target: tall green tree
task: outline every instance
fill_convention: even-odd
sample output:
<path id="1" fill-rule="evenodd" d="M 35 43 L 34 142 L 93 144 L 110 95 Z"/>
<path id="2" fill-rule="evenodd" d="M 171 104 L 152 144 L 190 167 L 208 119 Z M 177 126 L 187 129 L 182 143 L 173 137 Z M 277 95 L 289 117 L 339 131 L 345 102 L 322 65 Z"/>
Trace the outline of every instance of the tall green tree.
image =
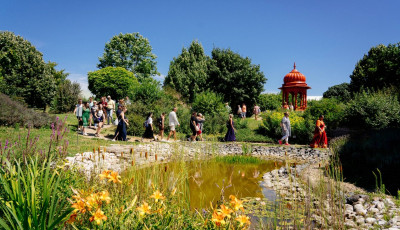
<path id="1" fill-rule="evenodd" d="M 72 82 L 68 79 L 64 79 L 66 80 L 61 81 L 57 88 L 57 90 L 51 106 L 51 108 L 52 112 L 59 113 L 63 113 L 73 111 L 78 100 L 80 96 L 81 92 L 80 84 L 76 82 Z"/>
<path id="2" fill-rule="evenodd" d="M 120 34 L 113 37 L 110 42 L 106 43 L 103 56 L 99 58 L 99 63 L 97 66 L 98 68 L 113 67 L 121 67 L 126 69 L 132 72 L 140 81 L 143 79 L 153 75 L 158 75 L 156 64 L 156 56 L 152 52 L 152 48 L 148 40 L 138 33 L 130 33 L 124 34 L 120 33 Z"/>
<path id="3" fill-rule="evenodd" d="M 191 103 L 194 99 L 196 94 L 203 91 L 207 89 L 208 71 L 208 67 L 209 57 L 205 56 L 204 50 L 201 44 L 197 41 L 192 41 L 192 42 L 188 49 L 184 48 L 179 56 L 175 58 L 171 61 L 167 77 L 165 78 L 164 85 L 172 88 L 178 91 L 185 98 Z"/>
<path id="4" fill-rule="evenodd" d="M 257 100 L 260 94 L 263 90 L 263 87 L 267 80 L 262 71 L 260 71 L 260 66 L 252 64 L 250 58 L 246 57 L 243 57 L 229 49 L 224 49 L 214 48 L 212 51 L 212 61 L 210 66 L 209 83 L 209 88 L 218 94 L 223 95 L 226 102 L 229 102 L 233 109 L 238 105 L 244 103 L 248 105 L 249 111 L 251 107 Z"/>
<path id="5" fill-rule="evenodd" d="M 22 97 L 25 102 L 31 107 L 43 108 L 46 109 L 46 105 L 50 103 L 55 94 L 57 83 L 53 74 L 57 72 L 54 68 L 56 63 L 51 63 L 47 64 L 43 60 L 42 54 L 28 41 L 21 37 L 11 32 L 5 31 L 0 33 L 0 74 L 3 78 L 4 87 L 2 87 L 2 92 L 13 97 Z"/>
<path id="6" fill-rule="evenodd" d="M 371 48 L 367 54 L 358 62 L 350 78 L 351 78 L 350 88 L 352 92 L 358 92 L 362 89 L 368 88 L 375 89 L 375 90 L 393 86 L 398 87 L 400 86 L 400 43 L 395 44 L 390 44 L 387 46 L 383 45 L 379 45 Z"/>
<path id="7" fill-rule="evenodd" d="M 348 83 L 344 83 L 336 85 L 333 86 L 328 88 L 328 90 L 323 93 L 323 97 L 326 98 L 335 98 L 341 101 L 348 101 L 351 99 L 350 84 Z"/>
<path id="8" fill-rule="evenodd" d="M 88 80 L 89 84 L 88 87 L 91 92 L 98 97 L 110 95 L 113 99 L 119 99 L 127 97 L 133 98 L 135 90 L 139 87 L 139 83 L 137 79 L 133 73 L 121 67 L 107 67 L 93 72 L 88 72 Z"/>

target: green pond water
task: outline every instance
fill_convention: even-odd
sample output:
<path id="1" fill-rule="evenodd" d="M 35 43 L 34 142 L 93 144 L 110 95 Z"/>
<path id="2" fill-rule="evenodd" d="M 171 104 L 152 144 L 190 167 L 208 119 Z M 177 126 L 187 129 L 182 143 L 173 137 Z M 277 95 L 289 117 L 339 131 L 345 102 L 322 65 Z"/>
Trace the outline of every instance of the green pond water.
<path id="1" fill-rule="evenodd" d="M 247 197 L 267 197 L 271 194 L 260 186 L 260 183 L 264 174 L 275 169 L 275 165 L 274 161 L 262 161 L 259 163 L 232 163 L 220 162 L 213 160 L 208 160 L 204 161 L 196 161 L 186 162 L 187 166 L 188 182 L 190 198 L 190 204 L 192 209 L 206 208 L 210 207 L 210 201 L 215 205 L 223 196 L 225 200 L 229 200 L 229 195 L 234 195 L 240 198 Z M 166 166 L 174 170 L 173 162 L 165 164 Z M 283 164 L 277 161 L 278 167 Z M 178 171 L 173 173 L 175 174 L 183 173 Z"/>

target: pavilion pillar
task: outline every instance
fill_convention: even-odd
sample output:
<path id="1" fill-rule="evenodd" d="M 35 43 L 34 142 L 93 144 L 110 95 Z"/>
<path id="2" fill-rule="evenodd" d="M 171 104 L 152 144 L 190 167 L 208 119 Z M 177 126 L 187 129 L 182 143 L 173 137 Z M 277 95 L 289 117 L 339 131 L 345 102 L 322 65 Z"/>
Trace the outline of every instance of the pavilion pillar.
<path id="1" fill-rule="evenodd" d="M 298 108 L 297 103 L 297 92 L 295 92 L 294 95 L 295 95 L 294 100 L 295 98 L 295 104 L 294 109 L 297 110 L 297 106 Z"/>

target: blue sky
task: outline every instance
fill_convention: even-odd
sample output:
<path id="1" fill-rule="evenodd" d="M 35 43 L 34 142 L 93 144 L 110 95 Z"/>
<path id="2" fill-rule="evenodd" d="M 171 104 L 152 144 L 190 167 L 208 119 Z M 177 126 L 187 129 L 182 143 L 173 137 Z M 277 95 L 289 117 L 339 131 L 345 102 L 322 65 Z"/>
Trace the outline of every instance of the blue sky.
<path id="1" fill-rule="evenodd" d="M 12 31 L 33 43 L 43 53 L 45 61 L 58 62 L 58 69 L 64 69 L 70 74 L 69 79 L 80 82 L 87 95 L 87 72 L 96 70 L 98 59 L 103 53 L 105 44 L 116 34 L 138 32 L 148 38 L 153 49 L 153 53 L 157 55 L 157 67 L 162 76 L 157 78 L 161 80 L 168 72 L 170 61 L 180 53 L 183 47 L 189 46 L 192 40 L 198 40 L 203 46 L 208 56 L 214 47 L 228 48 L 252 59 L 252 64 L 258 64 L 268 80 L 264 87 L 265 92 L 277 92 L 283 81 L 283 77 L 291 71 L 295 61 L 298 70 L 306 76 L 308 85 L 312 87 L 308 95 L 322 95 L 330 86 L 350 81 L 349 76 L 357 63 L 372 46 L 400 42 L 400 0 L 384 1 L 368 0 L 326 1 L 322 0 L 306 1 L 243 1 L 150 1 L 73 1 L 40 1 L 2 0 L 0 8 L 0 30 Z"/>

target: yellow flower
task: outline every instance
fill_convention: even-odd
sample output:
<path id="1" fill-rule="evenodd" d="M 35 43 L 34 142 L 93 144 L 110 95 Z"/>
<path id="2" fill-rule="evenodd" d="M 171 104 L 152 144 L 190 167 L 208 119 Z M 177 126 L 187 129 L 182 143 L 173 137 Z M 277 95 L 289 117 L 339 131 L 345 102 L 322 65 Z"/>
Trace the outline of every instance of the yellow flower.
<path id="1" fill-rule="evenodd" d="M 156 203 L 157 202 L 159 201 L 157 200 L 163 200 L 166 198 L 162 195 L 163 194 L 159 192 L 159 190 L 155 191 L 150 197 L 150 198 L 154 198 Z"/>
<path id="2" fill-rule="evenodd" d="M 112 181 L 115 183 L 122 183 L 120 179 L 121 178 L 118 174 L 118 172 L 113 172 L 115 171 L 111 172 L 111 175 L 107 178 L 109 178 L 109 182 Z"/>
<path id="3" fill-rule="evenodd" d="M 230 202 L 232 206 L 235 210 L 236 211 L 240 209 L 244 210 L 242 209 L 244 209 L 243 206 L 243 201 L 242 201 L 234 196 L 235 195 L 231 195 L 228 197 L 232 200 Z"/>
<path id="4" fill-rule="evenodd" d="M 225 219 L 225 217 L 220 211 L 214 210 L 214 213 L 212 215 L 212 221 L 218 226 L 224 225 L 225 223 L 224 217 Z"/>
<path id="5" fill-rule="evenodd" d="M 174 187 L 171 193 L 172 196 L 174 196 L 177 190 L 177 189 L 178 188 Z"/>
<path id="6" fill-rule="evenodd" d="M 107 170 L 103 171 L 103 173 L 99 175 L 100 179 L 100 180 L 107 179 L 109 178 L 111 171 L 110 170 Z"/>
<path id="7" fill-rule="evenodd" d="M 244 215 L 239 215 L 241 216 L 238 216 L 235 220 L 239 222 L 240 223 L 240 227 L 242 227 L 244 225 L 249 225 L 250 223 L 249 218 L 250 220 L 250 218 Z"/>
<path id="8" fill-rule="evenodd" d="M 137 209 L 139 212 L 140 216 L 142 216 L 146 214 L 151 214 L 150 212 L 151 206 L 149 206 L 147 202 L 143 202 L 143 204 L 139 207 Z"/>
<path id="9" fill-rule="evenodd" d="M 107 191 L 102 191 L 104 192 L 100 192 L 99 195 L 100 200 L 105 201 L 106 201 L 107 204 L 109 204 L 111 199 L 109 196 L 109 192 Z"/>
<path id="10" fill-rule="evenodd" d="M 220 211 L 223 216 L 226 217 L 231 218 L 231 215 L 230 215 L 233 211 L 233 210 L 229 208 L 222 204 L 221 206 L 220 204 L 221 209 L 217 210 Z"/>
<path id="11" fill-rule="evenodd" d="M 107 216 L 104 215 L 104 212 L 99 209 L 97 209 L 97 210 L 94 214 L 89 220 L 90 220 L 90 222 L 96 221 L 97 226 L 98 225 L 100 224 L 102 220 L 106 221 L 107 220 Z"/>
<path id="12" fill-rule="evenodd" d="M 72 204 L 72 208 L 75 208 L 74 212 L 78 212 L 85 213 L 86 211 L 86 207 L 85 203 L 81 200 L 76 201 L 78 202 Z"/>
<path id="13" fill-rule="evenodd" d="M 97 204 L 101 204 L 101 202 L 100 198 L 97 193 L 94 193 L 92 194 L 86 198 L 88 204 L 88 208 L 89 206 L 90 208 L 95 206 Z"/>

